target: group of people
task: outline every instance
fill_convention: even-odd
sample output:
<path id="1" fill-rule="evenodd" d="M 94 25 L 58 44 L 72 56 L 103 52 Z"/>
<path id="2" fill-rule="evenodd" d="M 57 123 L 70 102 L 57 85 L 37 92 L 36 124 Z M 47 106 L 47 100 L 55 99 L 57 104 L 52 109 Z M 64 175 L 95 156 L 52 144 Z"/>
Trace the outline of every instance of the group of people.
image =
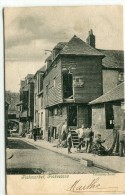
<path id="1" fill-rule="evenodd" d="M 43 132 L 40 127 L 39 129 L 39 125 L 37 128 L 36 125 L 35 125 L 31 133 L 33 134 L 34 141 L 36 141 L 39 136 L 40 140 L 41 138 L 42 140 Z"/>
<path id="2" fill-rule="evenodd" d="M 84 147 L 86 152 L 88 153 L 92 153 L 100 155 L 108 155 L 110 150 L 108 150 L 103 146 L 103 142 L 104 144 L 106 140 L 104 140 L 101 138 L 101 134 L 98 134 L 94 135 L 94 133 L 92 130 L 92 128 L 85 128 L 83 124 L 81 127 L 75 130 L 74 130 L 78 135 L 78 140 L 79 142 L 76 148 L 77 153 L 78 152 L 82 152 L 82 147 Z M 56 131 L 57 131 L 58 142 L 57 147 L 61 147 L 68 148 L 68 152 L 69 154 L 72 153 L 71 150 L 73 141 L 72 140 L 72 134 L 70 129 L 68 129 L 67 124 L 67 120 L 64 120 L 66 121 L 62 124 L 58 123 Z M 123 130 L 119 132 L 119 154 L 120 156 L 124 156 L 125 152 L 125 129 L 123 132 Z M 39 127 L 34 126 L 34 128 L 32 132 L 34 139 L 35 142 L 36 140 L 38 135 L 42 135 L 42 134 Z M 49 137 L 49 141 L 52 142 L 53 142 L 54 133 L 54 129 L 52 128 L 50 128 Z"/>
<path id="3" fill-rule="evenodd" d="M 77 152 L 81 152 L 81 148 L 84 147 L 85 147 L 86 152 L 89 153 L 91 152 L 99 154 L 105 154 L 106 150 L 104 146 L 101 144 L 105 142 L 106 141 L 101 139 L 101 134 L 97 134 L 95 137 L 95 141 L 94 138 L 94 131 L 93 133 L 92 128 L 85 128 L 83 124 L 81 127 L 81 128 L 74 130 L 78 135 L 79 142 L 76 148 L 77 150 Z M 58 138 L 58 142 L 57 147 L 61 147 L 68 148 L 68 152 L 69 154 L 73 152 L 71 152 L 72 144 L 72 137 L 71 130 L 67 128 L 66 120 L 61 127 L 60 123 L 59 125 L 57 125 Z"/>

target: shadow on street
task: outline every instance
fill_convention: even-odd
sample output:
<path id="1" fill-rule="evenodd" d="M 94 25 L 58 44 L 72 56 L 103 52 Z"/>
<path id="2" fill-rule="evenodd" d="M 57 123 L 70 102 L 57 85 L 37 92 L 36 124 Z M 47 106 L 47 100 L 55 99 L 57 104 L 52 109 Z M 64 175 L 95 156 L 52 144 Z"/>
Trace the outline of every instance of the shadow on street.
<path id="1" fill-rule="evenodd" d="M 18 140 L 14 139 L 8 139 L 7 146 L 7 148 L 12 149 L 37 149 L 37 148 L 29 144 L 28 144 L 25 142 L 21 140 L 17 139 Z"/>
<path id="2" fill-rule="evenodd" d="M 22 174 L 42 174 L 46 172 L 41 169 L 39 169 L 35 168 L 37 169 L 33 168 L 34 169 L 30 168 L 9 168 L 11 169 L 7 169 L 7 174 L 13 174 L 11 175 L 17 174 L 15 175 Z"/>

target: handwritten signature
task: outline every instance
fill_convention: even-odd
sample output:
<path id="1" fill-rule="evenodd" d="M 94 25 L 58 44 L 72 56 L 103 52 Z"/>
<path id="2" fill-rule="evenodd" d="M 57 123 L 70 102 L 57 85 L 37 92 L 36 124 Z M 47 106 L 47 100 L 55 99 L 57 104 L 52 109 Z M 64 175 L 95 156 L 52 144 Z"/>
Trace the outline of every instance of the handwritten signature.
<path id="1" fill-rule="evenodd" d="M 97 190 L 101 190 L 99 189 L 103 190 L 106 189 L 107 191 L 108 188 L 112 189 L 115 188 L 115 191 L 117 187 L 111 187 L 105 188 L 106 187 L 101 187 L 100 180 L 99 176 L 98 178 L 92 180 L 87 184 L 81 184 L 81 179 L 77 180 L 69 187 L 68 186 L 68 190 L 67 188 L 66 191 L 77 192 L 89 191 L 94 190 L 92 191 Z"/>

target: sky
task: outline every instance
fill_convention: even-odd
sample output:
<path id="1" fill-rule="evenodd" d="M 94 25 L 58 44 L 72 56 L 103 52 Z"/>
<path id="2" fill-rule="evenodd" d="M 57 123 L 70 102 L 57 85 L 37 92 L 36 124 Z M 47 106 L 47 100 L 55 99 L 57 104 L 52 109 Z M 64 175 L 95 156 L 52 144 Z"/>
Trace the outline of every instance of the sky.
<path id="1" fill-rule="evenodd" d="M 48 51 L 45 55 L 45 50 L 52 50 L 58 42 L 68 42 L 75 34 L 85 42 L 87 37 L 89 29 L 93 29 L 93 32 L 96 37 L 96 48 L 102 49 L 123 50 L 123 13 L 122 6 L 106 6 L 85 6 L 77 7 L 79 6 L 71 7 L 38 7 L 16 8 L 4 8 L 4 27 L 5 49 L 5 89 L 15 92 L 19 92 L 20 84 L 20 80 L 24 79 L 28 74 L 35 74 L 37 70 L 45 64 L 45 60 L 50 54 Z"/>

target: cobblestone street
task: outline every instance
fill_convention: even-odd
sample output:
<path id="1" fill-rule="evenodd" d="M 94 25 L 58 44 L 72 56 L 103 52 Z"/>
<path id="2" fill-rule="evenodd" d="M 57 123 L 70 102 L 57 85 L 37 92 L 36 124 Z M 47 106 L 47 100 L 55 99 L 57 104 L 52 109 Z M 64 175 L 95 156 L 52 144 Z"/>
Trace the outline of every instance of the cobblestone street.
<path id="1" fill-rule="evenodd" d="M 37 148 L 31 145 L 26 143 L 19 139 L 9 139 L 8 145 L 13 154 L 12 158 L 7 160 L 7 174 L 41 174 L 39 173 L 62 174 L 74 174 L 72 173 L 78 174 L 95 173 L 104 172 L 104 173 L 107 171 L 94 167 L 87 167 L 83 166 L 80 162 L 67 157 L 62 155 L 48 150 L 43 148 Z"/>

